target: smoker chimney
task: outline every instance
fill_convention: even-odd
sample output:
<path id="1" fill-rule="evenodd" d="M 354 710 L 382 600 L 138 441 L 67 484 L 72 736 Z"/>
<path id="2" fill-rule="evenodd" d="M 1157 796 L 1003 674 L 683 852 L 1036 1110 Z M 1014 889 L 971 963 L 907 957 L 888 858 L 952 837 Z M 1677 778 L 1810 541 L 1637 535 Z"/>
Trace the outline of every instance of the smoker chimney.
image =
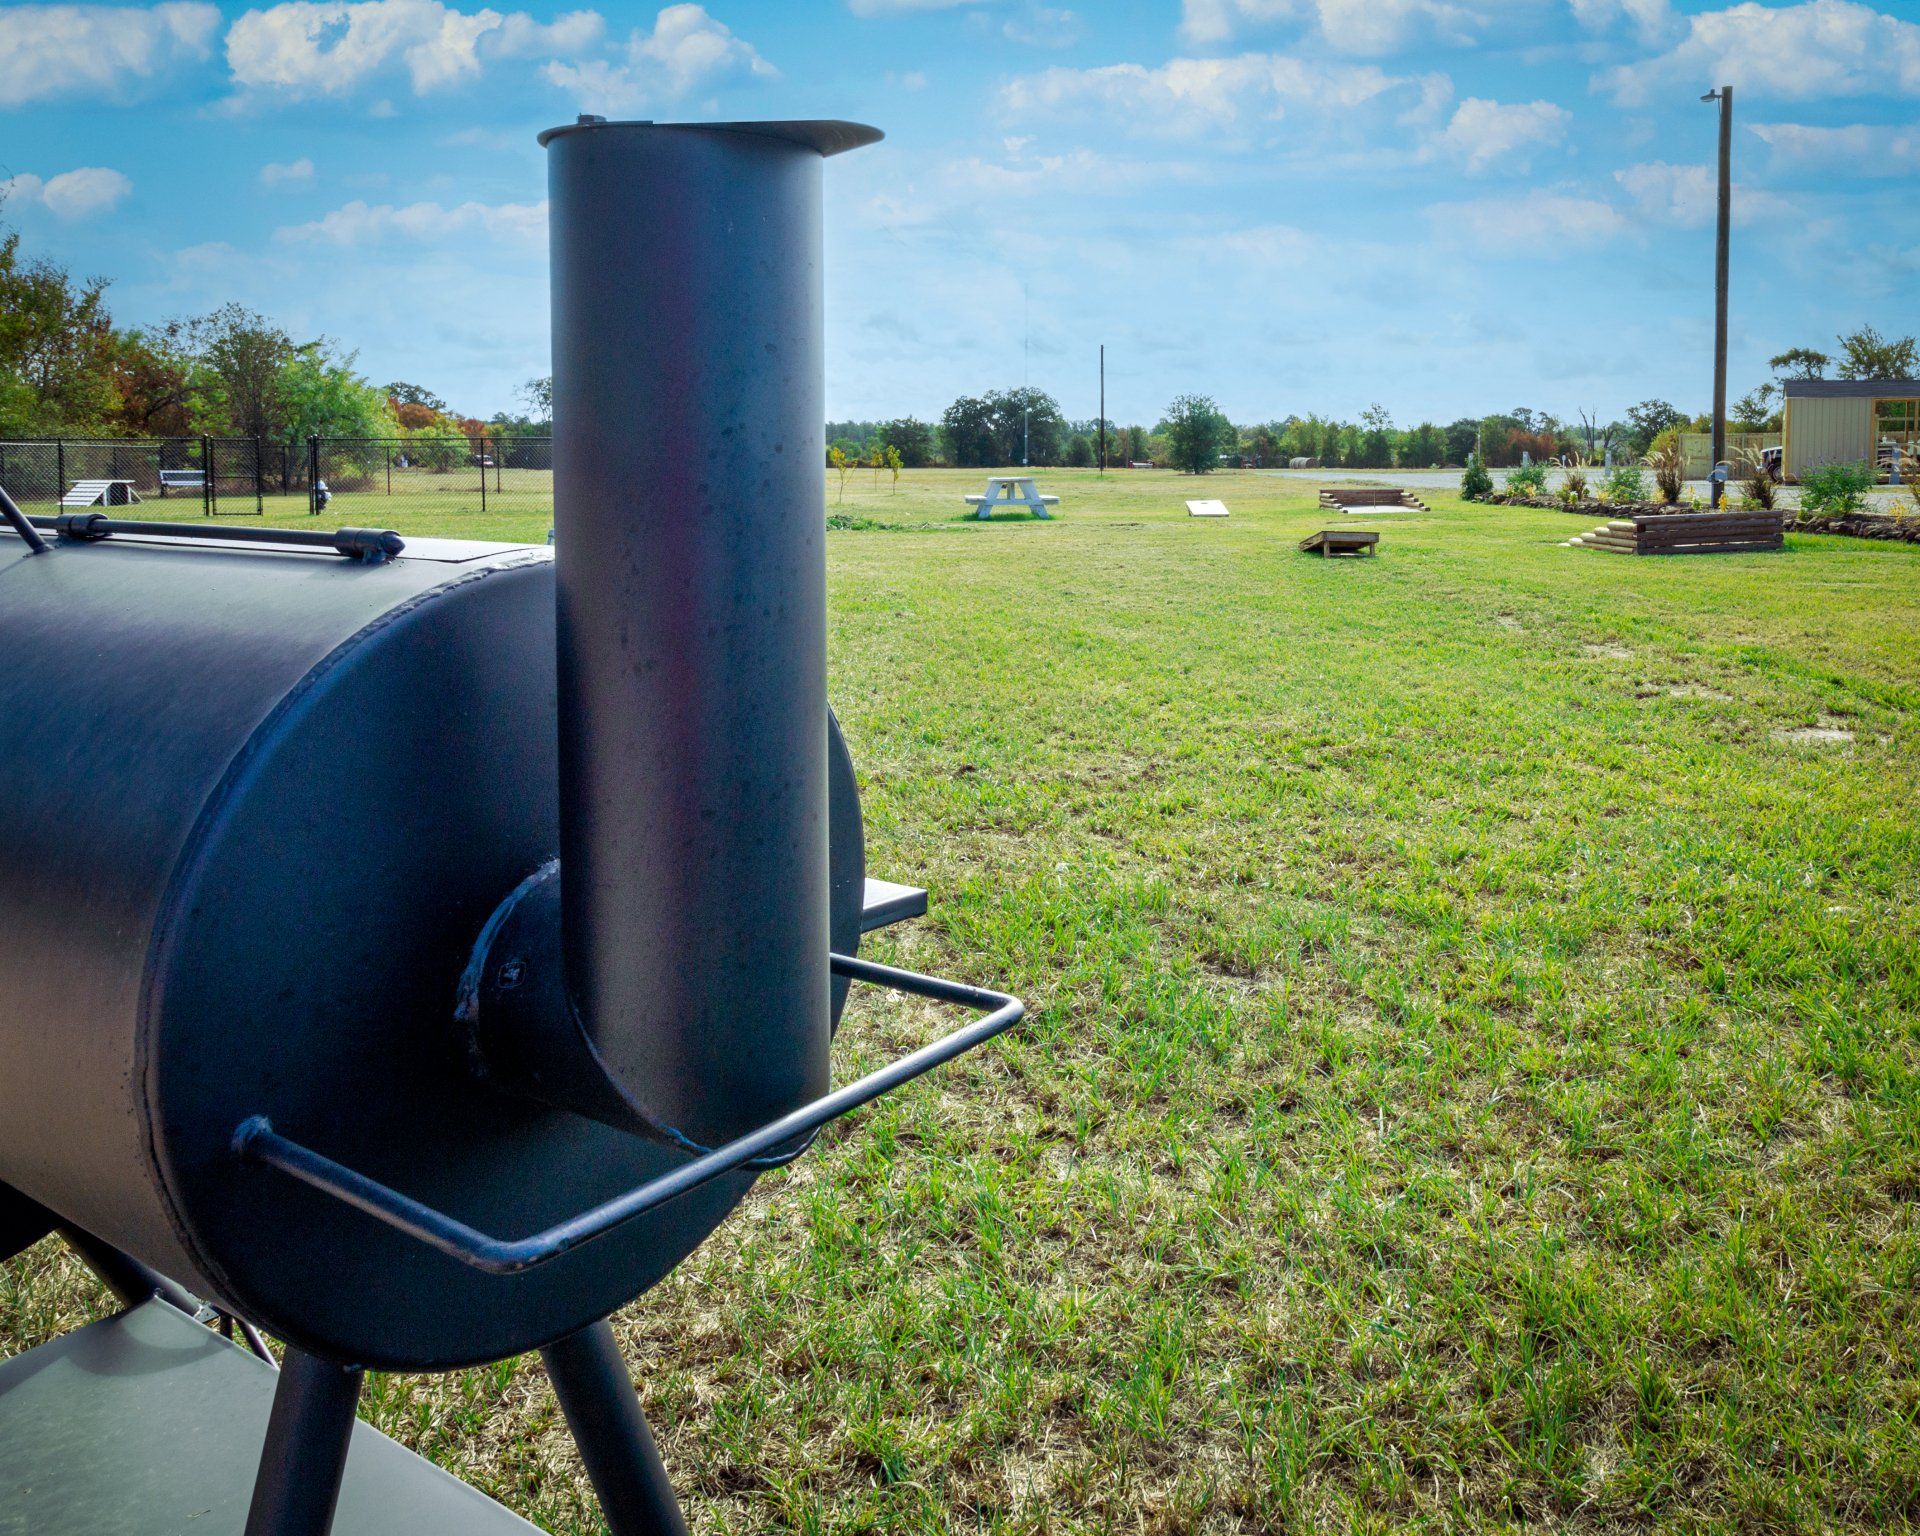
<path id="1" fill-rule="evenodd" d="M 819 1095 L 827 1087 L 830 1022 L 823 432 L 822 157 L 876 140 L 878 132 L 842 122 L 674 125 L 586 121 L 548 132 L 551 213 L 563 953 L 572 1011 L 587 1050 L 648 1128 L 670 1140 L 714 1145 Z"/>

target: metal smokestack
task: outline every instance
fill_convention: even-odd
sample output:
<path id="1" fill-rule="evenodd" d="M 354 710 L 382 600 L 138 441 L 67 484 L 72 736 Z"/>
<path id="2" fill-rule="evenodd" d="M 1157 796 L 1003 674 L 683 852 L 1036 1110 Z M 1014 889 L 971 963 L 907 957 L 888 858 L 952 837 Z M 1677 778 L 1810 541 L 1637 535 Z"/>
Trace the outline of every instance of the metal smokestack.
<path id="1" fill-rule="evenodd" d="M 877 131 L 843 123 L 664 125 L 586 120 L 548 133 L 551 231 L 563 946 L 568 988 L 581 1032 L 605 1072 L 658 1133 L 711 1146 L 792 1108 L 827 1088 L 830 1018 L 823 434 L 822 157 L 878 139 Z"/>

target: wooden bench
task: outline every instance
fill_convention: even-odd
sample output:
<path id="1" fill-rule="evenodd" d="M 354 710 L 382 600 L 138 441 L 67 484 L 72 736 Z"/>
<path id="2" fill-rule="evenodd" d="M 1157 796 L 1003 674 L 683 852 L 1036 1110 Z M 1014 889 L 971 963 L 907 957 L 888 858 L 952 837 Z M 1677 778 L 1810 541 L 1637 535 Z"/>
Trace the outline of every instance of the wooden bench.
<path id="1" fill-rule="evenodd" d="M 1318 531 L 1301 540 L 1298 547 L 1303 551 L 1318 551 L 1324 557 L 1340 555 L 1373 556 L 1381 535 L 1376 531 L 1345 528 Z"/>
<path id="2" fill-rule="evenodd" d="M 134 482 L 129 479 L 78 480 L 62 497 L 60 504 L 63 508 L 85 508 L 97 505 L 110 507 L 137 504 L 141 499 L 134 489 Z"/>
<path id="3" fill-rule="evenodd" d="M 1347 512 L 1362 508 L 1415 510 L 1424 512 L 1432 510 L 1409 490 L 1397 488 L 1363 487 L 1322 487 L 1319 491 L 1319 504 L 1322 509 Z"/>
<path id="4" fill-rule="evenodd" d="M 1756 511 L 1646 514 L 1613 521 L 1569 541 L 1572 546 L 1639 555 L 1772 551 L 1784 549 L 1784 513 L 1776 511 Z"/>

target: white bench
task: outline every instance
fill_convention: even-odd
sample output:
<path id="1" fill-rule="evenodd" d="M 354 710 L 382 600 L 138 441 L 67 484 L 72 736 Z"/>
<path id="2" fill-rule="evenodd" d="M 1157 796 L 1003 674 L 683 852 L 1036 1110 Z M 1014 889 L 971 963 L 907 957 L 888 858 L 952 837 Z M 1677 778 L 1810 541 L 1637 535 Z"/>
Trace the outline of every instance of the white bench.
<path id="1" fill-rule="evenodd" d="M 978 495 L 968 495 L 963 498 L 966 503 L 977 508 L 977 519 L 988 520 L 995 507 L 1025 506 L 1037 519 L 1051 519 L 1046 507 L 1059 503 L 1059 496 L 1038 494 L 1035 480 L 1030 477 L 989 477 L 985 493 Z"/>
<path id="2" fill-rule="evenodd" d="M 158 476 L 161 497 L 165 497 L 170 490 L 182 490 L 205 491 L 205 472 L 198 469 L 161 469 Z"/>
<path id="3" fill-rule="evenodd" d="M 134 482 L 129 479 L 79 480 L 62 496 L 60 506 L 68 508 L 84 508 L 97 505 L 110 507 L 137 504 L 141 499 L 134 490 Z"/>

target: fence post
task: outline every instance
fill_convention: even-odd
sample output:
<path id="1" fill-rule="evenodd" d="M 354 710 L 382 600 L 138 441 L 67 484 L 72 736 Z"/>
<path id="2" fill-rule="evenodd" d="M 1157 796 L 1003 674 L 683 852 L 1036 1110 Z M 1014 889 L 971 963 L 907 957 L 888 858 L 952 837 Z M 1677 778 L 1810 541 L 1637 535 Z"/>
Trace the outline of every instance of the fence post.
<path id="1" fill-rule="evenodd" d="M 213 517 L 217 510 L 217 494 L 215 489 L 216 467 L 212 437 L 204 433 L 201 438 L 203 482 L 203 516 Z"/>
<path id="2" fill-rule="evenodd" d="M 486 441 L 483 435 L 478 441 L 478 455 L 480 471 L 481 510 L 483 514 L 487 511 L 487 464 Z"/>
<path id="3" fill-rule="evenodd" d="M 54 500 L 57 506 L 63 500 L 66 490 L 66 477 L 64 455 L 64 439 L 56 438 L 56 483 L 54 489 Z"/>
<path id="4" fill-rule="evenodd" d="M 309 516 L 317 516 L 320 511 L 320 437 L 316 434 L 311 434 L 308 443 Z"/>
<path id="5" fill-rule="evenodd" d="M 264 438 L 256 434 L 254 441 L 255 454 L 254 471 L 256 502 L 256 516 L 264 516 Z"/>

